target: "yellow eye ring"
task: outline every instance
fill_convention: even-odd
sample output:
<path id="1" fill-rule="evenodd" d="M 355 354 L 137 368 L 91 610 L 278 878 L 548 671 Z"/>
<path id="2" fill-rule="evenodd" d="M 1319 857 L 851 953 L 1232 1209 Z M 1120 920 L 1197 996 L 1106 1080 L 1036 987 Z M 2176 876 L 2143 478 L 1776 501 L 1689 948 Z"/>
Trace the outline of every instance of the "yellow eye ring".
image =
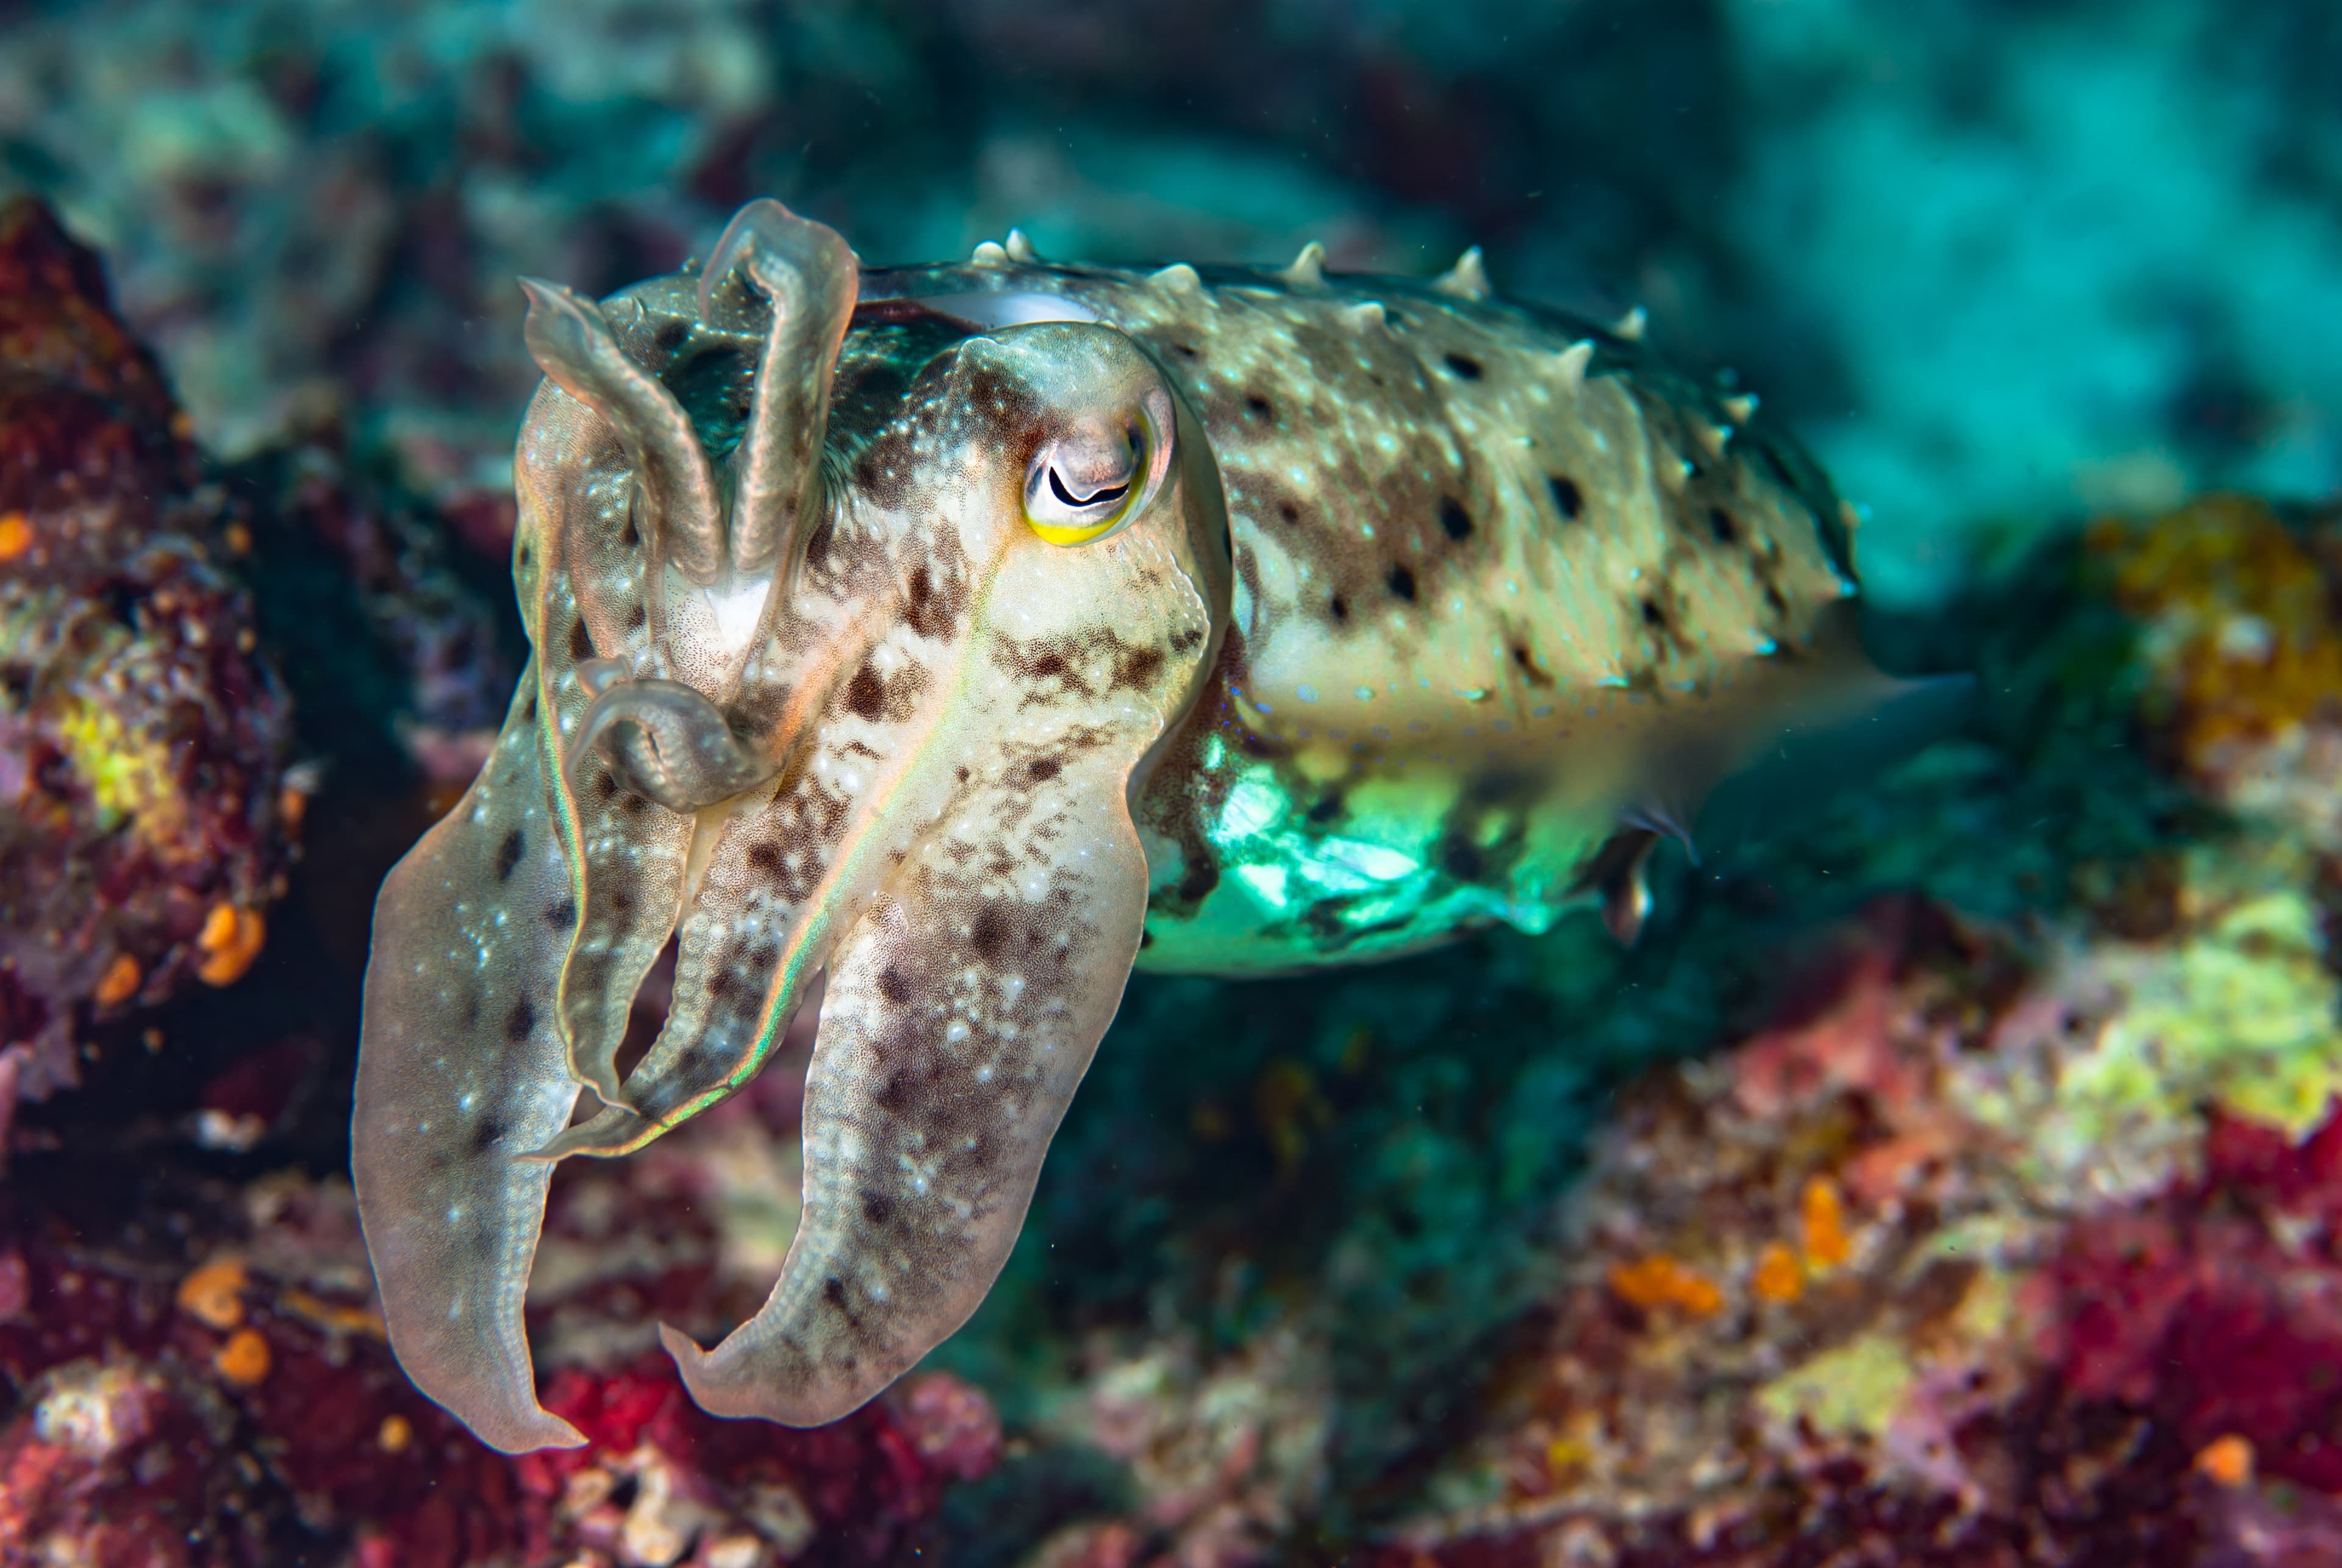
<path id="1" fill-rule="evenodd" d="M 1102 439 L 1093 431 L 1052 443 L 1036 454 L 1027 474 L 1024 496 L 1025 521 L 1036 535 L 1052 545 L 1069 546 L 1091 543 L 1112 534 L 1142 511 L 1159 486 L 1168 465 L 1168 399 L 1158 392 L 1147 397 L 1117 436 Z"/>
<path id="2" fill-rule="evenodd" d="M 1137 473 L 1134 463 L 1132 475 L 1086 494 L 1076 494 L 1053 461 L 1038 463 L 1028 485 L 1026 505 L 1027 524 L 1046 542 L 1062 545 L 1079 544 L 1102 536 L 1120 524 L 1127 514 Z"/>

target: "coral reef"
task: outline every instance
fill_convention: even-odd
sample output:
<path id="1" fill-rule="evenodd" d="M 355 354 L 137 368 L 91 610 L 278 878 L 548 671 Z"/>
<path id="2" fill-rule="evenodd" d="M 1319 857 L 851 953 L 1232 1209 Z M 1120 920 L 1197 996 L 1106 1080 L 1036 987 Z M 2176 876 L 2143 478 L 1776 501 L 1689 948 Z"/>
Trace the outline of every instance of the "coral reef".
<path id="1" fill-rule="evenodd" d="M 255 655 L 250 602 L 216 564 L 244 536 L 224 528 L 224 498 L 201 483 L 197 458 L 154 362 L 112 315 L 95 256 L 75 245 L 36 203 L 0 205 L 0 1150 L 13 1104 L 74 1084 L 85 1025 L 165 998 L 189 980 L 225 986 L 248 970 L 265 940 L 265 907 L 281 892 L 287 836 L 304 802 L 281 774 L 290 720 L 275 678 Z"/>
<path id="2" fill-rule="evenodd" d="M 1857 488 L 1886 502 L 1862 561 L 1907 591 L 1966 561 L 1980 511 L 2026 544 L 2082 497 L 2175 496 L 2199 480 L 2331 487 L 2330 221 L 2305 206 L 2334 179 L 2329 107 L 2260 163 L 2282 105 L 2330 77 L 2331 25 L 2287 42 L 2278 5 L 2237 6 L 2212 51 L 2167 6 L 2137 7 L 2092 64 L 2097 0 L 2029 9 L 1953 50 L 1927 43 L 1942 8 L 1571 6 L 1505 45 L 1486 6 L 1365 7 L 1320 60 L 1223 9 L 1209 48 L 1025 6 L 962 3 L 873 20 L 846 7 L 597 6 L 561 31 L 529 9 L 287 7 L 270 22 L 129 0 L 0 22 L 6 179 L 62 193 L 186 395 L 193 425 L 112 308 L 94 260 L 28 205 L 0 214 L 0 1115 L 14 1108 L 0 1223 L 0 1561 L 215 1564 L 1176 1564 L 2326 1563 L 2342 1556 L 2342 1042 L 2334 939 L 2342 896 L 2342 519 L 2228 494 L 2105 519 L 1878 629 L 1930 667 L 1979 670 L 1971 729 L 1697 867 L 1663 850 L 1653 928 L 1624 954 L 1589 920 L 1308 982 L 1137 981 L 1060 1139 L 1002 1287 L 913 1380 L 845 1423 L 803 1433 L 701 1416 L 655 1351 L 660 1320 L 709 1340 L 755 1310 L 796 1227 L 797 1084 L 785 1069 L 630 1164 L 563 1172 L 530 1312 L 549 1403 L 590 1446 L 511 1461 L 481 1449 L 402 1380 L 385 1351 L 342 1174 L 367 905 L 385 867 L 471 773 L 515 667 L 505 455 L 525 382 L 508 272 L 622 280 L 674 262 L 738 195 L 782 188 L 902 255 L 941 255 L 1027 219 L 1044 250 L 1275 255 L 1315 231 L 1347 263 L 1412 266 L 1426 246 L 1486 238 L 1500 283 L 1559 292 L 1590 272 L 1647 293 L 1662 333 L 1739 357 L 1773 407 L 1857 409 L 1821 435 Z M 1738 85 L 1747 125 L 1651 125 L 1649 81 Z M 1936 233 L 1882 228 L 1915 173 L 1972 199 Z M 985 108 L 994 95 L 1064 92 L 1069 140 Z M 2059 130 L 2094 114 L 2118 129 L 2184 98 L 2190 110 L 2145 140 Z M 2108 147 L 2181 174 L 2151 193 L 2098 163 Z M 1994 196 L 2046 171 L 2067 200 L 2020 213 Z M 1111 78 L 1137 107 L 1108 125 L 1089 96 Z M 2256 105 L 2190 87 L 2267 81 Z"/>
<path id="3" fill-rule="evenodd" d="M 2342 1017 L 2328 938 L 2336 864 L 2327 791 L 2268 785 L 2304 757 L 2303 732 L 2329 724 L 2342 686 L 2320 673 L 2338 628 L 2320 525 L 2287 526 L 2259 504 L 2213 498 L 2168 515 L 2091 529 L 2089 575 L 2138 620 L 2138 720 L 2177 766 L 2234 814 L 2223 826 L 2129 868 L 2124 896 L 2047 921 L 1974 922 L 1917 895 L 1874 903 L 1787 986 L 1774 1021 L 1717 1055 L 1664 1073 L 1626 1094 L 1568 1212 L 1571 1239 L 1546 1319 L 1495 1377 L 1480 1435 L 1441 1462 L 1426 1494 L 1445 1502 L 1386 1532 L 1383 1563 L 2313 1563 L 2331 1554 L 2342 1488 L 2331 1437 L 2342 1382 Z"/>
<path id="4" fill-rule="evenodd" d="M 739 1278 L 717 1261 L 736 1251 L 756 1261 L 755 1220 L 727 1229 L 700 1174 L 793 1134 L 793 1123 L 758 1134 L 743 1110 L 715 1135 L 722 1148 L 666 1154 L 672 1188 L 567 1190 L 554 1222 L 580 1265 L 545 1283 L 534 1304 L 563 1338 L 569 1361 L 548 1378 L 545 1401 L 589 1437 L 588 1447 L 511 1458 L 488 1451 L 412 1389 L 388 1354 L 347 1183 L 282 1173 L 243 1183 L 182 1181 L 98 1201 L 95 1223 L 52 1193 L 0 1191 L 0 1368 L 20 1397 L 0 1437 L 0 1560 L 209 1565 L 329 1559 L 377 1568 L 503 1562 L 746 1568 L 779 1563 L 876 1564 L 903 1561 L 928 1533 L 946 1488 L 985 1475 L 999 1458 L 1002 1430 L 985 1395 L 946 1373 L 922 1373 L 846 1422 L 811 1433 L 714 1420 L 692 1405 L 649 1333 L 658 1313 L 697 1322 Z M 602 1225 L 657 1222 L 666 1246 L 623 1259 L 596 1243 Z"/>

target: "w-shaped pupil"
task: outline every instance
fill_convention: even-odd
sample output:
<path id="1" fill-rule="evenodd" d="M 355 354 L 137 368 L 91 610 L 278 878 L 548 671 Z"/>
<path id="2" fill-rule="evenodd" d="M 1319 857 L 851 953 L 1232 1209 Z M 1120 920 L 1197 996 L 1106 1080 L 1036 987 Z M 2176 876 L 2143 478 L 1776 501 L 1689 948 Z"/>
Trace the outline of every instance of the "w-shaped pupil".
<path id="1" fill-rule="evenodd" d="M 1069 493 L 1057 470 L 1051 465 L 1047 475 L 1049 486 L 1054 495 L 1070 508 L 1086 508 L 1106 502 L 1118 500 L 1127 494 L 1130 487 L 1129 482 L 1102 488 L 1085 497 L 1076 497 Z"/>

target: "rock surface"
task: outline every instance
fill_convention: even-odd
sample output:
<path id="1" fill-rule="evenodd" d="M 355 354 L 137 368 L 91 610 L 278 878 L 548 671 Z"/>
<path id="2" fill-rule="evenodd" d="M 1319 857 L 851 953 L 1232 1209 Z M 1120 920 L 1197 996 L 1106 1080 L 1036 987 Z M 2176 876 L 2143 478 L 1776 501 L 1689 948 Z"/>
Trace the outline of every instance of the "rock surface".
<path id="1" fill-rule="evenodd" d="M 113 314 L 98 258 L 72 241 L 39 205 L 20 199 L 0 206 L 0 1134 L 13 1104 L 76 1084 L 89 1026 L 165 1000 L 191 983 L 225 986 L 243 975 L 261 951 L 303 801 L 283 775 L 291 723 L 280 684 L 256 651 L 250 600 L 219 564 L 250 536 L 228 519 L 154 361 Z"/>

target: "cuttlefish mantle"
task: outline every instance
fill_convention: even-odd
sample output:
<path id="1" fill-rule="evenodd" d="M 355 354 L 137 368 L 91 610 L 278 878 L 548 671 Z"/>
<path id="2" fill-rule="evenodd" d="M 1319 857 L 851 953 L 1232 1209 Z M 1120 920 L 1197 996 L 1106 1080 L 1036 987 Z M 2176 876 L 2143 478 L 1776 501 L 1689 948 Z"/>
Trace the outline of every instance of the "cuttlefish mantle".
<path id="1" fill-rule="evenodd" d="M 532 280 L 525 338 L 545 374 L 517 442 L 514 580 L 534 653 L 487 766 L 384 883 L 365 990 L 353 1164 L 392 1345 L 414 1382 L 499 1449 L 582 1442 L 538 1403 L 522 1309 L 552 1170 L 562 1157 L 625 1155 L 733 1093 L 760 1071 L 817 975 L 827 979 L 805 1097 L 803 1220 L 767 1303 L 712 1350 L 665 1331 L 691 1394 L 711 1412 L 810 1425 L 852 1412 L 961 1324 L 985 1296 L 1017 1235 L 1049 1142 L 1136 964 L 1228 974 L 1282 971 L 1416 950 L 1496 920 L 1534 930 L 1589 902 L 1630 940 L 1649 904 L 1641 875 L 1650 845 L 1782 730 L 1855 710 L 1881 688 L 1843 633 L 1852 576 L 1839 507 L 1817 470 L 1742 397 L 1669 371 L 1630 334 L 1500 302 L 1476 252 L 1436 282 L 1341 277 L 1314 246 L 1282 271 L 1047 265 L 1017 236 L 961 265 L 865 272 L 836 234 L 761 200 L 739 214 L 697 272 L 650 280 L 598 302 Z M 647 1054 L 622 1072 L 618 1047 L 636 991 L 672 942 L 674 1001 Z"/>

